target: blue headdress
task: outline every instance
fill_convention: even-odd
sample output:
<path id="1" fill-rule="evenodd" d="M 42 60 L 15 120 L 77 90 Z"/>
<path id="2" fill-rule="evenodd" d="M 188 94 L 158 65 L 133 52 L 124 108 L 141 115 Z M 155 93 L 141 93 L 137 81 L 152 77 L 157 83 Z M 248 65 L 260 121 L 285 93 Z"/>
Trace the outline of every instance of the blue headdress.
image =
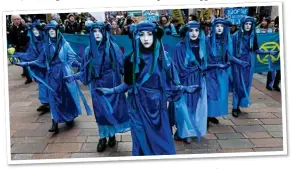
<path id="1" fill-rule="evenodd" d="M 255 32 L 256 22 L 255 18 L 249 16 L 245 16 L 247 17 L 242 18 L 240 24 L 240 30 L 238 31 L 239 39 L 238 43 L 236 47 L 237 50 L 236 51 L 240 53 L 237 53 L 237 57 L 238 55 L 239 57 L 242 52 L 242 47 L 240 46 L 244 43 L 242 43 L 242 39 L 244 35 L 245 30 L 244 29 L 244 24 L 247 22 L 251 22 L 252 24 L 252 26 L 250 34 L 250 49 L 253 49 L 254 44 Z"/>
<path id="2" fill-rule="evenodd" d="M 207 57 L 205 42 L 205 35 L 204 31 L 200 28 L 200 24 L 198 22 L 194 21 L 190 21 L 181 29 L 183 29 L 182 32 L 184 32 L 182 36 L 185 36 L 184 39 L 186 46 L 186 56 L 184 64 L 187 65 L 188 65 L 189 62 L 195 62 L 196 65 L 199 66 L 200 69 L 205 69 L 207 66 L 207 61 L 206 63 Z M 190 28 L 198 28 L 199 30 L 199 48 L 200 46 L 199 52 L 200 58 L 205 60 L 206 61 L 201 63 L 203 64 L 201 66 L 196 59 L 195 54 L 192 52 L 190 43 L 191 41 L 189 33 Z"/>
<path id="3" fill-rule="evenodd" d="M 231 23 L 229 20 L 221 18 L 214 18 L 211 23 L 211 51 L 214 56 L 218 56 L 223 57 L 226 55 L 226 52 L 229 52 L 230 55 L 232 55 L 233 48 L 232 43 L 232 41 L 230 33 L 230 27 Z M 221 47 L 223 47 L 219 54 L 217 53 L 216 46 L 216 29 L 215 31 L 216 24 L 220 24 L 218 23 L 224 24 L 223 41 L 225 43 L 227 43 L 227 45 L 225 44 Z"/>
<path id="4" fill-rule="evenodd" d="M 159 26 L 156 24 L 149 21 L 143 21 L 135 25 L 131 25 L 130 29 L 130 33 L 133 39 L 133 54 L 131 57 L 131 62 L 132 62 L 134 66 L 134 70 L 133 73 L 138 73 L 141 71 L 139 70 L 140 58 L 143 56 L 140 56 L 140 46 L 139 48 L 140 39 L 139 32 L 144 31 L 148 31 L 153 32 L 154 36 L 155 36 L 154 49 L 154 61 L 152 65 L 151 66 L 150 72 L 148 73 L 149 77 L 152 73 L 154 69 L 157 64 L 158 57 L 159 57 L 161 53 L 163 57 L 162 58 L 164 66 L 166 67 L 169 65 L 169 61 L 166 56 L 164 52 L 165 52 L 161 39 L 163 35 L 163 29 Z"/>

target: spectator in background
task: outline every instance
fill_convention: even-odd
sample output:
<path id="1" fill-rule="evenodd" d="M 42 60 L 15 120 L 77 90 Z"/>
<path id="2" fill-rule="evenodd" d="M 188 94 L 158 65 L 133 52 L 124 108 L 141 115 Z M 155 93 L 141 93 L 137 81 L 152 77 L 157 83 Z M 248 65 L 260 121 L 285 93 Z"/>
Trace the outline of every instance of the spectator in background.
<path id="1" fill-rule="evenodd" d="M 24 21 L 21 17 L 20 15 L 12 15 L 11 19 L 13 24 L 9 31 L 10 36 L 9 37 L 8 35 L 9 39 L 8 41 L 12 44 L 10 45 L 15 48 L 15 52 L 26 52 L 28 46 L 29 38 L 27 35 L 27 27 L 23 21 Z M 31 77 L 30 77 L 26 67 L 23 67 L 23 72 L 22 76 L 25 77 L 26 77 L 27 80 L 26 80 L 25 84 L 28 84 L 32 82 L 32 81 Z"/>
<path id="2" fill-rule="evenodd" d="M 128 17 L 125 19 L 122 31 L 122 35 L 128 35 L 129 33 L 129 29 L 130 25 L 134 23 L 134 22 L 131 18 L 130 16 L 126 16 Z"/>
<path id="3" fill-rule="evenodd" d="M 279 32 L 279 16 L 277 16 L 274 20 L 275 32 Z"/>
<path id="4" fill-rule="evenodd" d="M 122 33 L 122 32 L 118 25 L 116 20 L 113 20 L 111 23 L 112 27 L 111 34 L 114 35 L 121 35 Z"/>
<path id="5" fill-rule="evenodd" d="M 178 34 L 179 34 L 179 30 L 181 26 L 181 24 L 179 24 L 179 21 L 177 19 L 173 18 L 172 23 L 174 26 L 177 33 Z"/>
<path id="6" fill-rule="evenodd" d="M 272 33 L 272 29 L 268 28 L 268 25 L 270 21 L 270 19 L 266 17 L 263 17 L 262 21 L 261 22 L 256 28 L 256 33 Z"/>
<path id="7" fill-rule="evenodd" d="M 238 29 L 237 30 L 237 25 L 233 24 L 231 24 L 230 30 L 230 34 L 234 34 Z"/>
<path id="8" fill-rule="evenodd" d="M 68 20 L 65 24 L 65 33 L 71 34 L 75 34 L 80 31 L 79 26 L 79 25 L 75 20 L 75 15 L 73 14 L 69 14 L 67 18 L 68 18 Z"/>
<path id="9" fill-rule="evenodd" d="M 272 19 L 268 26 L 270 30 L 271 28 L 272 32 L 272 33 L 276 31 L 274 19 L 273 21 Z"/>
<path id="10" fill-rule="evenodd" d="M 161 25 L 159 26 L 162 26 L 166 35 L 177 35 L 176 29 L 175 29 L 174 25 L 170 23 L 169 18 L 168 16 L 162 15 L 160 18 L 159 24 Z"/>
<path id="11" fill-rule="evenodd" d="M 80 34 L 83 34 L 81 35 L 86 34 L 88 33 L 88 32 L 85 25 L 85 21 L 81 21 L 80 24 Z"/>

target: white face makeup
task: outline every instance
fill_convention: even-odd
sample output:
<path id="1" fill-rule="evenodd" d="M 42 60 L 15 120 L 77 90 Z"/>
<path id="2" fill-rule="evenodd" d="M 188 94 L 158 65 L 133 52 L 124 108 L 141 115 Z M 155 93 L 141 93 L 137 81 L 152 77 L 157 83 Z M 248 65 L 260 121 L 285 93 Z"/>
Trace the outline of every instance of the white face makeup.
<path id="1" fill-rule="evenodd" d="M 189 36 L 191 40 L 196 40 L 199 36 L 199 29 L 197 28 L 190 28 L 189 31 Z"/>
<path id="2" fill-rule="evenodd" d="M 51 28 L 50 30 L 49 28 L 49 35 L 51 38 L 55 38 L 56 36 L 56 30 Z"/>
<path id="3" fill-rule="evenodd" d="M 150 31 L 141 31 L 140 34 L 139 32 L 140 40 L 142 44 L 145 48 L 150 48 L 152 46 L 154 38 L 153 33 Z"/>
<path id="4" fill-rule="evenodd" d="M 245 22 L 244 26 L 244 30 L 248 32 L 249 31 L 250 31 L 252 26 L 252 22 Z"/>
<path id="5" fill-rule="evenodd" d="M 101 29 L 96 28 L 92 31 L 94 31 L 94 36 L 97 42 L 100 42 L 102 40 L 103 36 L 100 30 Z"/>
<path id="6" fill-rule="evenodd" d="M 40 36 L 40 33 L 38 29 L 34 27 L 32 30 L 32 31 L 35 37 L 36 35 L 36 37 Z"/>
<path id="7" fill-rule="evenodd" d="M 216 29 L 216 34 L 221 35 L 223 33 L 224 29 L 224 25 L 220 23 L 218 23 L 217 25 L 216 23 L 215 31 Z"/>

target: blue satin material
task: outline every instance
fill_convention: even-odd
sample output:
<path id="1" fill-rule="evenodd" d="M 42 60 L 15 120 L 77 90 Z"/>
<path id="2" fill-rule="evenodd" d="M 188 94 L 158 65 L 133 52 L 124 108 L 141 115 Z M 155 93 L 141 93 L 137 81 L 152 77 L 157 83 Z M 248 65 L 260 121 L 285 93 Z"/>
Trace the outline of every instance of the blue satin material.
<path id="1" fill-rule="evenodd" d="M 117 133 L 121 133 L 126 132 L 130 130 L 129 125 L 129 119 L 128 110 L 126 102 L 126 98 L 124 93 L 120 94 L 101 96 L 93 89 L 98 88 L 113 88 L 121 84 L 122 80 L 121 69 L 123 69 L 124 61 L 123 55 L 120 49 L 116 43 L 110 37 L 108 33 L 106 42 L 104 42 L 98 46 L 93 45 L 94 49 L 91 45 L 97 42 L 93 36 L 90 36 L 90 42 L 91 46 L 89 46 L 85 49 L 82 62 L 82 68 L 80 72 L 82 75 L 80 79 L 82 83 L 89 86 L 91 94 L 95 117 L 99 130 L 100 138 L 110 137 Z M 90 71 L 90 63 L 93 67 L 93 71 Z M 107 40 L 110 43 L 111 44 L 107 44 Z"/>
<path id="2" fill-rule="evenodd" d="M 25 53 L 19 52 L 14 53 L 14 57 L 18 58 L 21 62 L 27 62 L 35 60 L 38 58 L 44 47 L 44 39 L 42 31 L 39 30 L 40 34 L 40 35 L 38 38 L 34 36 L 34 35 L 32 32 L 31 27 L 28 31 L 28 35 L 30 38 L 29 46 L 26 52 Z M 43 84 L 40 82 L 38 78 L 34 78 L 35 80 L 38 84 L 38 98 L 42 104 L 46 104 L 49 102 L 48 99 L 48 94 L 47 87 Z M 34 66 L 27 66 L 28 71 L 31 77 L 36 77 L 32 75 L 34 75 L 38 76 L 41 79 L 45 79 L 46 75 L 46 69 Z M 33 25 L 33 27 L 35 26 L 37 25 Z"/>
<path id="3" fill-rule="evenodd" d="M 199 68 L 201 68 L 203 64 L 201 64 L 201 56 L 199 52 L 201 52 L 199 42 L 188 45 L 191 47 L 189 52 L 193 52 L 192 56 L 195 61 L 189 62 L 185 66 L 185 60 L 187 60 L 186 51 L 186 46 L 185 41 L 182 41 L 177 44 L 175 52 L 173 55 L 173 62 L 178 73 L 180 81 L 182 86 L 198 85 L 202 88 L 200 92 L 197 92 L 193 94 L 185 94 L 179 102 L 174 102 L 174 106 L 170 102 L 169 111 L 172 112 L 172 110 L 175 114 L 175 122 L 177 129 L 177 134 L 180 138 L 184 138 L 196 136 L 200 141 L 200 137 L 206 135 L 207 129 L 207 96 L 205 79 L 202 74 Z M 184 99 L 186 107 L 183 108 L 183 99 Z"/>

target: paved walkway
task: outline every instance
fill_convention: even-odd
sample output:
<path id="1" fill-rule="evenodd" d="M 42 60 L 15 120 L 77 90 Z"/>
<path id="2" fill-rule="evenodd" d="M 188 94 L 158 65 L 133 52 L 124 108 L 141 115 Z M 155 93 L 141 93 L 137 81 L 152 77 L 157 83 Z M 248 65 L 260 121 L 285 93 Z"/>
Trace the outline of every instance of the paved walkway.
<path id="1" fill-rule="evenodd" d="M 51 126 L 50 114 L 41 114 L 35 110 L 40 104 L 37 98 L 38 95 L 36 83 L 34 82 L 28 85 L 24 85 L 25 79 L 21 77 L 22 69 L 19 67 L 9 65 L 8 72 L 9 70 L 10 120 L 11 146 L 12 160 L 39 159 L 50 159 L 69 158 L 115 156 L 131 156 L 132 147 L 130 132 L 116 136 L 118 143 L 114 148 L 109 148 L 103 153 L 96 152 L 96 148 L 98 142 L 97 127 L 94 116 L 81 116 L 76 119 L 74 129 L 69 129 L 63 124 L 60 125 L 60 133 L 55 135 L 47 131 Z M 281 96 L 279 92 L 271 91 L 266 91 L 264 82 L 265 75 L 256 75 L 253 84 L 252 93 L 251 97 L 253 102 L 251 108 L 246 109 L 242 109 L 243 112 L 239 118 L 235 119 L 230 114 L 226 117 L 220 117 L 220 125 L 212 125 L 209 129 L 208 134 L 202 140 L 199 145 L 196 141 L 188 146 L 182 142 L 175 142 L 177 154 L 221 153 L 230 152 L 278 151 L 283 151 L 282 129 Z M 89 93 L 86 87 L 82 85 L 82 88 L 90 105 L 92 105 L 90 100 Z M 229 109 L 231 113 L 231 103 Z"/>

